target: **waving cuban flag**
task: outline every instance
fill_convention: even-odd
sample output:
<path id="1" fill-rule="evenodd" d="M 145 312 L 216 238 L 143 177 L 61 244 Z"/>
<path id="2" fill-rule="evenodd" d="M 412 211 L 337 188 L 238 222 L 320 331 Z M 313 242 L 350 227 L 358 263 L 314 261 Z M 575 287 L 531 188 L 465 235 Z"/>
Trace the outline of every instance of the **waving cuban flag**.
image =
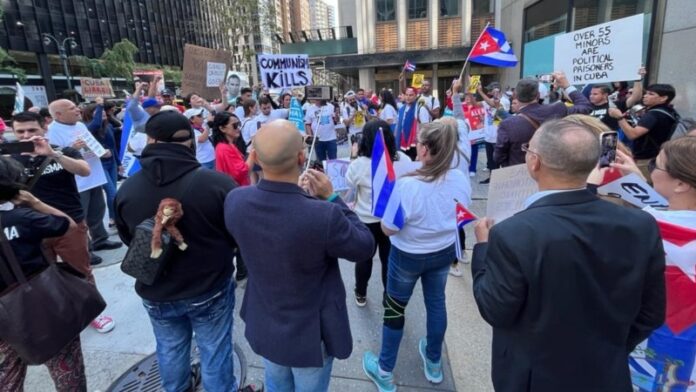
<path id="1" fill-rule="evenodd" d="M 502 31 L 487 26 L 483 31 L 473 46 L 469 56 L 469 60 L 475 62 L 497 67 L 513 67 L 517 65 L 518 61 L 517 57 L 514 55 L 513 50 Z"/>

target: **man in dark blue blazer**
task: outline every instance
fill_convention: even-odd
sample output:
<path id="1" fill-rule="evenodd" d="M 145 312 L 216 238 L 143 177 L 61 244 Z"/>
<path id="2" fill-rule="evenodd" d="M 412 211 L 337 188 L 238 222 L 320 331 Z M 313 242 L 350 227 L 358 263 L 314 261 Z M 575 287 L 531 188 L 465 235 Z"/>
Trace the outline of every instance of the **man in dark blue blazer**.
<path id="1" fill-rule="evenodd" d="M 474 296 L 481 315 L 493 328 L 492 377 L 497 392 L 586 392 L 628 392 L 632 390 L 628 364 L 629 353 L 663 323 L 665 315 L 664 251 L 655 219 L 643 211 L 623 207 L 601 200 L 585 188 L 588 175 L 597 164 L 600 150 L 598 138 L 587 128 L 562 120 L 555 120 L 544 124 L 535 134 L 526 150 L 526 164 L 540 191 L 529 198 L 523 211 L 493 226 L 489 219 L 483 219 L 475 228 L 478 243 L 474 248 L 472 267 Z"/>
<path id="2" fill-rule="evenodd" d="M 307 160 L 301 135 L 293 124 L 282 119 L 263 125 L 253 140 L 252 158 L 264 169 L 264 179 L 255 186 L 239 188 L 227 196 L 225 203 L 225 220 L 228 230 L 236 240 L 248 268 L 248 284 L 240 313 L 246 324 L 246 337 L 253 351 L 264 358 L 267 390 L 328 391 L 333 358 L 346 359 L 352 352 L 352 340 L 346 306 L 346 296 L 337 258 L 359 261 L 371 257 L 374 252 L 374 240 L 369 230 L 333 191 L 330 180 L 322 173 L 310 169 L 302 178 L 303 189 L 298 184 L 302 167 Z"/>

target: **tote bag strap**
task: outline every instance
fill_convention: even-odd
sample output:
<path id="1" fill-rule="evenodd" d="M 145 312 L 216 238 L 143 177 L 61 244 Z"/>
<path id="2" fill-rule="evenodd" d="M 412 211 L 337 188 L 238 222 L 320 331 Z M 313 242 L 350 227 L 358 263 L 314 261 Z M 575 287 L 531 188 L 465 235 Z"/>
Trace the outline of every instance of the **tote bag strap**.
<path id="1" fill-rule="evenodd" d="M 4 230 L 2 226 L 1 213 L 0 215 L 0 246 L 2 250 L 2 263 L 9 266 L 13 273 L 17 282 L 21 284 L 27 283 L 26 277 L 22 270 L 14 252 L 11 247 L 10 243 L 5 234 Z M 3 270 L 3 278 L 8 285 L 12 279 L 8 281 L 6 276 L 4 276 L 7 271 L 6 267 Z"/>

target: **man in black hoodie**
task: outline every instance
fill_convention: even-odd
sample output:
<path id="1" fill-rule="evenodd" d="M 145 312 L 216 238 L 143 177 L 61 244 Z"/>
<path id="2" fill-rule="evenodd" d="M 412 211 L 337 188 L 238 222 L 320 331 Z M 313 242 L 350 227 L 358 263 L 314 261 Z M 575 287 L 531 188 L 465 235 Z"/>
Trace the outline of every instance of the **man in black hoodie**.
<path id="1" fill-rule="evenodd" d="M 156 214 L 160 201 L 165 198 L 174 198 L 181 202 L 184 215 L 177 225 L 188 245 L 184 252 L 173 254 L 159 278 L 150 286 L 137 281 L 135 287 L 150 317 L 157 344 L 157 354 L 164 391 L 188 390 L 191 384 L 190 345 L 193 331 L 201 354 L 202 379 L 205 390 L 211 391 L 236 390 L 237 386 L 233 373 L 232 350 L 232 330 L 234 303 L 233 258 L 235 242 L 225 229 L 223 206 L 226 194 L 237 185 L 227 176 L 211 170 L 201 169 L 195 155 L 194 133 L 188 120 L 178 112 L 166 111 L 152 116 L 145 126 L 148 142 L 140 158 L 142 170 L 124 182 L 115 197 L 116 221 L 119 234 L 125 244 L 130 244 L 137 225 Z M 257 389 L 246 387 L 250 392 Z"/>

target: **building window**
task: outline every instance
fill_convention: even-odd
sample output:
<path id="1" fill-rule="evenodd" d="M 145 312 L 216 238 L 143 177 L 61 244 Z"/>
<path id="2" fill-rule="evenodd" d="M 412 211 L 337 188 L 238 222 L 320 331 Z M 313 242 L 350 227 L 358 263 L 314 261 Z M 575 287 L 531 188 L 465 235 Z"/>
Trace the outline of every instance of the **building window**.
<path id="1" fill-rule="evenodd" d="M 408 5 L 408 19 L 418 19 L 427 18 L 428 14 L 427 12 L 428 4 L 428 0 L 409 0 Z"/>
<path id="2" fill-rule="evenodd" d="M 543 0 L 525 9 L 524 42 L 529 42 L 552 35 L 566 32 L 568 17 L 568 3 L 564 1 L 550 0 Z"/>
<path id="3" fill-rule="evenodd" d="M 644 0 L 615 0 L 611 2 L 607 2 L 596 0 L 574 0 L 571 30 L 577 30 L 618 19 L 642 13 L 648 14 L 652 12 L 652 3 Z"/>
<path id="4" fill-rule="evenodd" d="M 377 22 L 392 21 L 396 20 L 396 13 L 395 0 L 376 0 Z"/>
<path id="5" fill-rule="evenodd" d="M 440 0 L 440 17 L 453 17 L 459 15 L 459 6 L 460 0 Z"/>

